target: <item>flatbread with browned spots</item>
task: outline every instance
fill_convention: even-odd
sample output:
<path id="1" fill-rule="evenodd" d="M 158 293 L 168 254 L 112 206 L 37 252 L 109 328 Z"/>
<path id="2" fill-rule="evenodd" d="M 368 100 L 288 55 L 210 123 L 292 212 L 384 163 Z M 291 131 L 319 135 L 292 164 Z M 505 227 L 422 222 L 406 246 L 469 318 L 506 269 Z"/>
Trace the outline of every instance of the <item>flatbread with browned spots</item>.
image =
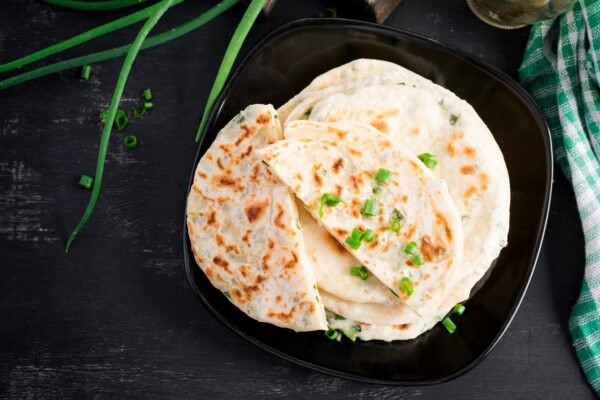
<path id="1" fill-rule="evenodd" d="M 305 249 L 293 196 L 287 187 L 270 172 L 257 156 L 257 151 L 283 137 L 277 114 L 271 105 L 250 105 L 221 130 L 198 164 L 187 204 L 187 226 L 194 258 L 214 287 L 222 291 L 229 301 L 253 319 L 298 331 L 322 330 L 327 328 L 324 310 Z"/>
<path id="2" fill-rule="evenodd" d="M 389 141 L 375 153 L 371 149 L 355 146 L 352 138 L 361 136 L 374 137 L 379 133 L 365 123 L 357 127 L 346 137 L 335 140 L 286 139 L 262 149 L 259 153 L 272 171 L 291 188 L 314 218 L 318 218 L 323 227 L 355 257 L 420 316 L 434 315 L 445 298 L 447 288 L 455 279 L 462 258 L 463 242 L 461 222 L 443 181 L 437 178 L 411 153 Z M 354 229 L 371 230 L 375 233 L 372 242 L 363 241 L 358 248 L 354 248 L 346 241 Z M 375 176 L 380 167 L 391 171 L 391 178 L 376 195 L 372 190 L 377 184 Z M 335 194 L 344 201 L 333 207 L 325 207 L 320 218 L 321 199 L 324 194 Z M 423 264 L 415 264 L 413 256 L 403 251 L 410 242 L 416 242 Z M 362 211 L 368 200 L 377 205 L 376 215 L 370 216 Z M 390 222 L 394 215 L 401 215 L 402 225 L 399 230 L 391 230 Z"/>

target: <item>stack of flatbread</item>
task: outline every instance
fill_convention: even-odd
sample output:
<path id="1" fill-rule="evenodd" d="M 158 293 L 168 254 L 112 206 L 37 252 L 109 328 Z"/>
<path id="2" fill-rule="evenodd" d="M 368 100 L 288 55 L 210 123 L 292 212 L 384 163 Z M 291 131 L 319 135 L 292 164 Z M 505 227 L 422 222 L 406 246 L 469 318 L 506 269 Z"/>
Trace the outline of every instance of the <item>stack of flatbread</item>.
<path id="1" fill-rule="evenodd" d="M 324 73 L 276 111 L 271 105 L 250 105 L 225 126 L 199 162 L 187 203 L 188 234 L 196 261 L 212 284 L 250 318 L 299 331 L 330 330 L 354 339 L 391 341 L 413 339 L 443 319 L 455 305 L 464 301 L 506 244 L 509 219 L 510 189 L 507 169 L 501 152 L 489 130 L 470 105 L 446 89 L 398 65 L 378 60 L 359 59 Z"/>

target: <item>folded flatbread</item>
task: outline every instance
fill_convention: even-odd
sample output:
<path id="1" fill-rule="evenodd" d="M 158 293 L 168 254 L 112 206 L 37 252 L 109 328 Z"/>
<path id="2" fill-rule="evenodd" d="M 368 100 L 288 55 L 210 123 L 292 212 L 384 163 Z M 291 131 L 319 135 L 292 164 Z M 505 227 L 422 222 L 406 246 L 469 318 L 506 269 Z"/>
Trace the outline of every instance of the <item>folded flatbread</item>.
<path id="1" fill-rule="evenodd" d="M 221 130 L 198 164 L 187 204 L 187 226 L 194 258 L 214 287 L 222 291 L 229 301 L 253 319 L 298 331 L 327 330 L 325 313 L 305 249 L 293 195 L 266 167 L 257 156 L 257 151 L 283 137 L 277 114 L 272 106 L 252 105 L 240 113 Z"/>
<path id="2" fill-rule="evenodd" d="M 330 234 L 417 314 L 424 316 L 436 313 L 439 306 L 444 300 L 448 285 L 452 283 L 462 256 L 463 243 L 461 222 L 443 181 L 437 178 L 412 154 L 388 141 L 375 153 L 355 144 L 358 138 L 382 135 L 367 124 L 352 123 L 347 130 L 338 130 L 339 138 L 332 140 L 286 139 L 262 149 L 259 153 L 275 174 L 292 189 L 314 218 L 318 219 Z M 364 232 L 371 230 L 374 234 L 373 241 L 364 241 L 357 247 L 350 245 L 348 239 L 356 228 Z M 372 189 L 378 185 L 375 177 L 380 168 L 392 172 L 389 180 L 376 195 Z M 333 207 L 321 207 L 321 200 L 324 194 L 334 194 L 344 201 Z M 406 250 L 413 241 L 422 261 L 418 262 Z M 397 231 L 390 228 L 391 221 L 399 215 L 403 223 Z M 375 204 L 376 215 L 366 213 L 367 203 Z"/>

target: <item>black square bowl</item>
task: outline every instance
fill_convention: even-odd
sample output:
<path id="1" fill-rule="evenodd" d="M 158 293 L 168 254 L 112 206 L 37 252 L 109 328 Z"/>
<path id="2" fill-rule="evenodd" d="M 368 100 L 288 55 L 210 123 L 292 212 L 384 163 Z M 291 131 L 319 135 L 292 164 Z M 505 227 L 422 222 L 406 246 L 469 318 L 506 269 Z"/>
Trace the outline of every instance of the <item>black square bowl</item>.
<path id="1" fill-rule="evenodd" d="M 511 184 L 510 228 L 507 247 L 503 249 L 494 266 L 467 301 L 465 315 L 456 318 L 458 329 L 452 336 L 439 324 L 416 339 L 388 343 L 377 341 L 352 343 L 345 340 L 340 343 L 330 341 L 320 332 L 301 334 L 252 320 L 228 302 L 221 292 L 213 288 L 194 261 L 184 223 L 184 250 L 186 271 L 192 287 L 205 306 L 228 327 L 254 344 L 289 361 L 326 373 L 367 382 L 412 385 L 438 383 L 458 377 L 478 364 L 493 348 L 507 328 L 519 307 L 531 278 L 540 249 L 548 215 L 553 171 L 551 144 L 545 119 L 527 93 L 503 73 L 471 59 L 457 50 L 427 38 L 390 28 L 356 21 L 333 19 L 309 19 L 292 22 L 276 29 L 260 42 L 239 65 L 216 105 L 202 140 L 192 171 L 192 178 L 198 161 L 213 141 L 219 129 L 241 110 L 251 103 L 270 103 L 278 107 L 308 84 L 316 76 L 330 69 L 358 58 L 372 58 L 390 61 L 404 66 L 451 90 L 471 104 L 489 127 L 503 152 L 508 167 Z"/>

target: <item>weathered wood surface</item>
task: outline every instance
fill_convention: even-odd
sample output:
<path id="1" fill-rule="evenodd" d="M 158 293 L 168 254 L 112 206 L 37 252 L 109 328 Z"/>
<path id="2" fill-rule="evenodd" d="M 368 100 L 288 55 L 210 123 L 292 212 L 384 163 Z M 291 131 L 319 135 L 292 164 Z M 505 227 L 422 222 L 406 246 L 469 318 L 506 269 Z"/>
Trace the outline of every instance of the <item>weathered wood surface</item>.
<path id="1" fill-rule="evenodd" d="M 578 294 L 584 260 L 582 234 L 571 190 L 562 175 L 557 176 L 547 238 L 530 289 L 512 325 L 491 355 L 471 372 L 453 382 L 432 387 L 399 387 L 367 385 L 335 378 L 301 368 L 261 351 L 226 329 L 201 306 L 189 288 L 183 274 L 181 232 L 185 191 L 196 147 L 193 138 L 202 106 L 228 39 L 243 11 L 239 6 L 196 33 L 163 47 L 145 51 L 136 62 L 122 102 L 128 106 L 134 103 L 141 88 L 152 87 L 157 108 L 148 117 L 131 125 L 125 132 L 138 135 L 142 146 L 130 153 L 121 146 L 123 132 L 115 132 L 110 146 L 103 191 L 94 215 L 68 255 L 63 252 L 65 239 L 84 209 L 89 193 L 76 185 L 80 173 L 93 174 L 100 131 L 96 116 L 109 102 L 120 64 L 117 60 L 93 66 L 90 82 L 80 82 L 76 70 L 49 77 L 0 93 L 0 398 L 13 399 L 198 399 L 300 398 L 359 399 L 590 399 L 594 397 L 578 367 L 567 330 L 568 313 Z M 386 23 L 439 38 L 514 75 L 523 51 L 528 31 L 497 31 L 476 20 L 463 1 L 405 0 Z M 31 0 L 3 0 L 0 15 L 0 57 L 3 62 L 47 45 L 122 14 L 97 14 L 58 10 Z M 250 34 L 250 44 L 284 21 L 316 15 L 328 2 L 313 0 L 280 0 L 269 18 Z M 158 29 L 164 29 L 208 6 L 195 0 L 173 10 Z M 128 41 L 135 31 L 129 28 L 114 37 L 99 40 L 87 47 L 96 50 Z M 69 54 L 81 54 L 83 49 L 75 49 Z"/>

